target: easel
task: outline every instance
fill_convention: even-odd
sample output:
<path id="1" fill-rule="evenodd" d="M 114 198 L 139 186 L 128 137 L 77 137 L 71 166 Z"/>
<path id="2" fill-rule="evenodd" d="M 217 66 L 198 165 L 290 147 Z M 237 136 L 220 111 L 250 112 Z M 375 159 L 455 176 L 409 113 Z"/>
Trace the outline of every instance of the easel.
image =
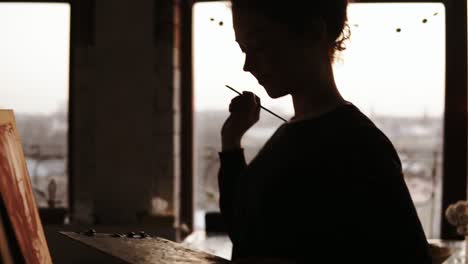
<path id="1" fill-rule="evenodd" d="M 8 218 L 6 213 L 6 209 L 3 202 L 3 200 L 0 196 L 0 262 L 6 264 L 25 263 L 20 251 L 19 247 L 14 236 L 12 226 Z"/>
<path id="2" fill-rule="evenodd" d="M 1 245 L 0 250 L 2 263 L 52 264 L 52 262 L 49 251 L 43 228 L 38 212 L 31 184 L 21 143 L 17 129 L 13 111 L 9 110 L 0 110 L 0 222 L 1 233 L 0 237 Z"/>

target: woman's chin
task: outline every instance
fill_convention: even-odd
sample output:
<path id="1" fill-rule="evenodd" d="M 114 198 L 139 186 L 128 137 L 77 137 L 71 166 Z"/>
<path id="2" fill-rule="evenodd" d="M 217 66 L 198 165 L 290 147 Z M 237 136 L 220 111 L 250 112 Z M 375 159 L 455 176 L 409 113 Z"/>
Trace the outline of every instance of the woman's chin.
<path id="1" fill-rule="evenodd" d="M 281 91 L 274 91 L 267 89 L 265 89 L 270 98 L 273 98 L 274 99 L 282 97 L 288 94 L 287 92 Z"/>

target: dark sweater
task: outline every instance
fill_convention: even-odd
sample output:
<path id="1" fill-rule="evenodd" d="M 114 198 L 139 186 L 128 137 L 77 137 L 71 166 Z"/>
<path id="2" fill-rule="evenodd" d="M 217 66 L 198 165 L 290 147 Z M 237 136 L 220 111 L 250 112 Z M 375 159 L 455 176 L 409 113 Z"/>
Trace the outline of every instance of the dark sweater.
<path id="1" fill-rule="evenodd" d="M 345 104 L 317 118 L 283 124 L 267 142 L 252 161 L 247 166 L 242 149 L 219 153 L 221 164 L 219 173 L 220 207 L 233 244 L 233 260 L 249 257 L 270 257 L 291 259 L 303 263 L 431 263 L 427 241 L 403 177 L 400 160 L 391 142 L 373 123 L 352 104 Z"/>

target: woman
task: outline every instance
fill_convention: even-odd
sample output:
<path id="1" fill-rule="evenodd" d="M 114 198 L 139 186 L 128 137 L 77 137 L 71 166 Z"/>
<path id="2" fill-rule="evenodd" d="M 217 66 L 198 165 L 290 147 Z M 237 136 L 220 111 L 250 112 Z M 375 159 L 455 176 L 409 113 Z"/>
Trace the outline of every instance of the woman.
<path id="1" fill-rule="evenodd" d="M 363 263 L 431 263 L 427 241 L 403 177 L 400 160 L 391 142 L 372 122 L 351 103 L 343 99 L 335 84 L 332 67 L 335 52 L 342 50 L 347 34 L 346 18 L 347 0 L 318 0 L 307 2 L 293 2 L 258 0 L 232 0 L 233 20 L 236 40 L 246 56 L 244 70 L 254 75 L 272 99 L 291 94 L 296 115 L 290 121 L 281 126 L 267 142 L 250 164 L 246 164 L 241 143 L 242 135 L 259 120 L 260 100 L 255 94 L 247 92 L 233 99 L 229 107 L 230 115 L 221 129 L 222 147 L 220 154 L 221 167 L 219 172 L 220 208 L 234 246 L 232 255 L 234 260 L 272 258 L 304 263 Z"/>

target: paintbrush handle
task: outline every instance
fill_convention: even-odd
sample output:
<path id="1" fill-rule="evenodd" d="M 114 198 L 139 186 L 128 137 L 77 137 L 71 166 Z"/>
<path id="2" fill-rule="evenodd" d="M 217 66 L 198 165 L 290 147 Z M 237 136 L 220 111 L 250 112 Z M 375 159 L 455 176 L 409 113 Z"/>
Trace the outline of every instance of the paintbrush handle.
<path id="1" fill-rule="evenodd" d="M 278 115 L 266 108 L 261 105 L 260 106 L 260 107 L 269 113 L 280 119 L 285 122 L 287 122 L 287 120 Z M 224 85 L 228 88 L 240 95 L 242 95 L 242 93 L 241 93 L 228 85 Z"/>

